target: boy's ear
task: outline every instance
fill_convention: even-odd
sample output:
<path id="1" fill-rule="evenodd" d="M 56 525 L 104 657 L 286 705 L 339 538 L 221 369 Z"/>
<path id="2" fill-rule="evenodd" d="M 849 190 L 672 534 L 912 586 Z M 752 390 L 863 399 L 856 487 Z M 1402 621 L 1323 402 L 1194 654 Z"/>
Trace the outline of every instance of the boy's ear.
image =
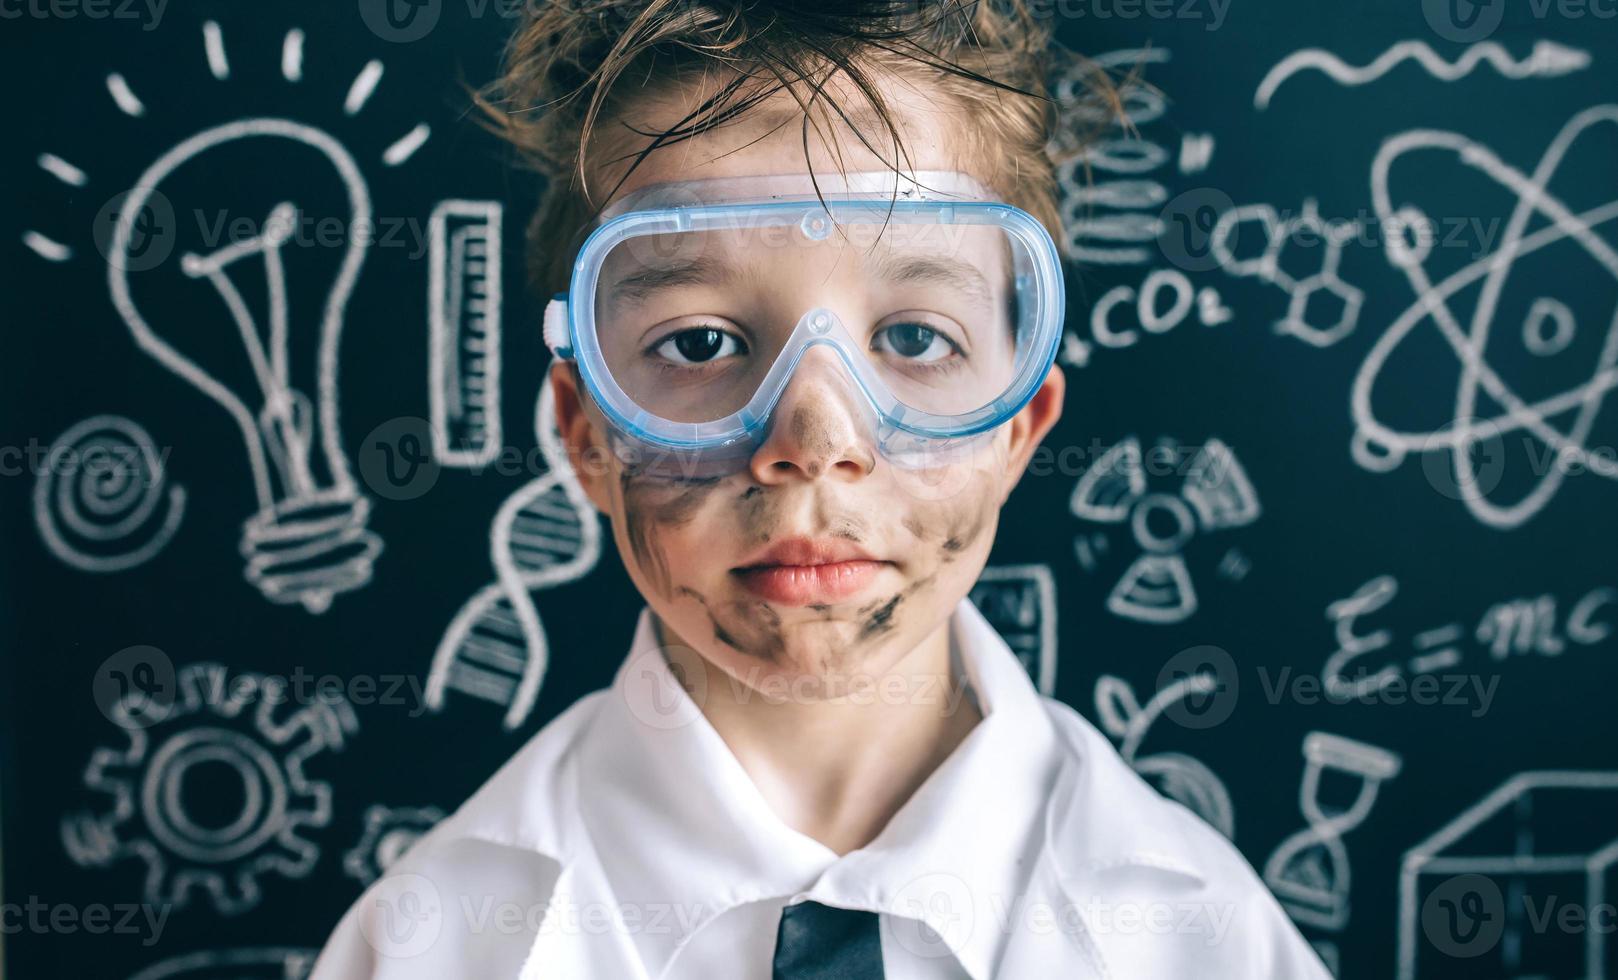
<path id="1" fill-rule="evenodd" d="M 599 512 L 610 515 L 610 499 L 607 491 L 610 475 L 610 449 L 601 437 L 587 410 L 575 367 L 571 361 L 556 360 L 549 366 L 557 427 L 570 464 L 583 490 Z"/>
<path id="2" fill-rule="evenodd" d="M 1065 397 L 1065 376 L 1060 366 L 1054 363 L 1030 400 L 1009 422 L 1010 439 L 1007 451 L 1006 468 L 1006 479 L 1002 487 L 1001 500 L 1002 505 L 1020 480 L 1034 452 L 1060 418 Z"/>

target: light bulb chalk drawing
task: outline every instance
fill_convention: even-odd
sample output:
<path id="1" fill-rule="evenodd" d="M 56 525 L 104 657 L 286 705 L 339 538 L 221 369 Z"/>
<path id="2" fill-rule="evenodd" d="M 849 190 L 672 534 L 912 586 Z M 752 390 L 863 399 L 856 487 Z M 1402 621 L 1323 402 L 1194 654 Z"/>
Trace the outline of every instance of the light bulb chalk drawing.
<path id="1" fill-rule="evenodd" d="M 1518 60 L 1496 41 L 1485 41 L 1470 46 L 1453 62 L 1445 61 L 1425 41 L 1405 40 L 1391 46 L 1368 65 L 1354 67 L 1331 51 L 1317 48 L 1303 49 L 1290 54 L 1266 73 L 1254 95 L 1254 107 L 1260 110 L 1266 110 L 1279 87 L 1294 75 L 1307 70 L 1316 70 L 1345 86 L 1363 85 L 1376 80 L 1406 61 L 1417 64 L 1439 81 L 1453 82 L 1465 77 L 1486 62 L 1507 78 L 1557 77 L 1588 68 L 1592 60 L 1589 52 L 1545 40 L 1536 41 L 1528 57 Z"/>
<path id="2" fill-rule="evenodd" d="M 506 707 L 502 727 L 509 732 L 524 722 L 537 696 L 548 664 L 548 643 L 530 592 L 575 581 L 595 567 L 601 552 L 601 531 L 598 515 L 572 470 L 556 426 L 552 385 L 548 375 L 538 397 L 535 430 L 548 472 L 526 484 L 505 500 L 492 520 L 490 558 L 497 577 L 467 600 L 449 624 L 434 654 L 423 697 L 429 711 L 441 711 L 451 690 Z"/>
<path id="3" fill-rule="evenodd" d="M 69 187 L 82 188 L 88 184 L 89 178 L 83 170 L 53 153 L 46 152 L 40 154 L 36 162 L 41 169 Z M 24 232 L 22 238 L 24 245 L 47 262 L 65 262 L 72 258 L 73 250 L 71 246 L 53 239 L 39 231 L 30 229 Z"/>
<path id="4" fill-rule="evenodd" d="M 1555 657 L 1574 645 L 1592 647 L 1613 635 L 1614 623 L 1601 615 L 1608 606 L 1618 605 L 1618 588 L 1599 586 L 1588 590 L 1570 605 L 1564 619 L 1557 597 L 1549 593 L 1507 599 L 1491 604 L 1470 627 L 1458 619 L 1418 631 L 1411 639 L 1411 655 L 1400 657 L 1385 653 L 1381 661 L 1368 664 L 1361 661 L 1393 647 L 1396 637 L 1390 628 L 1374 628 L 1363 622 L 1391 605 L 1400 588 L 1393 575 L 1380 575 L 1364 583 L 1353 594 L 1328 604 L 1325 615 L 1332 622 L 1337 646 L 1326 658 L 1320 674 L 1324 690 L 1335 698 L 1357 698 L 1377 694 L 1407 677 L 1432 674 L 1463 663 L 1469 649 L 1480 651 L 1495 664 L 1513 657 Z"/>
<path id="5" fill-rule="evenodd" d="M 1594 368 L 1588 381 L 1532 402 L 1521 396 L 1486 358 L 1497 310 L 1513 264 L 1522 257 L 1569 239 L 1581 246 L 1606 276 L 1618 282 L 1618 252 L 1593 229 L 1618 217 L 1618 199 L 1575 213 L 1550 190 L 1550 183 L 1565 155 L 1581 136 L 1600 124 L 1618 126 L 1618 105 L 1601 105 L 1577 113 L 1560 129 L 1530 176 L 1505 163 L 1490 149 L 1460 133 L 1417 129 L 1393 136 L 1379 148 L 1371 169 L 1373 204 L 1379 220 L 1394 232 L 1387 237 L 1388 258 L 1408 279 L 1417 300 L 1392 323 L 1370 349 L 1352 384 L 1350 403 L 1355 430 L 1351 450 L 1355 462 L 1371 472 L 1390 472 L 1412 454 L 1448 453 L 1464 507 L 1483 524 L 1503 531 L 1518 528 L 1550 503 L 1572 466 L 1551 464 L 1520 499 L 1506 504 L 1493 500 L 1473 456 L 1479 444 L 1523 431 L 1555 453 L 1557 464 L 1576 463 L 1586 472 L 1618 480 L 1618 462 L 1588 450 L 1587 441 L 1609 391 L 1618 383 L 1618 307 L 1608 316 Z M 1434 283 L 1423 266 L 1433 246 L 1423 235 L 1409 240 L 1404 231 L 1434 226 L 1416 205 L 1395 205 L 1389 177 L 1395 163 L 1422 151 L 1452 155 L 1456 162 L 1491 179 L 1513 195 L 1515 203 L 1496 250 Z M 1398 428 L 1379 417 L 1372 392 L 1386 365 L 1417 327 L 1430 321 L 1456 356 L 1460 368 L 1451 418 L 1436 428 L 1420 431 Z M 1576 328 L 1571 309 L 1557 297 L 1537 297 L 1523 326 L 1526 348 L 1541 357 L 1564 351 Z M 1447 301 L 1475 283 L 1479 290 L 1470 325 L 1464 328 Z M 1474 417 L 1483 395 L 1503 408 L 1492 418 Z M 1523 232 L 1534 216 L 1548 221 L 1531 235 Z M 1573 416 L 1564 431 L 1550 423 L 1570 411 Z M 1547 321 L 1555 328 L 1550 338 L 1541 334 Z"/>
<path id="6" fill-rule="evenodd" d="M 172 956 L 148 966 L 129 976 L 128 980 L 248 980 L 305 980 L 312 971 L 319 949 L 292 947 L 238 947 L 195 951 Z"/>
<path id="7" fill-rule="evenodd" d="M 202 26 L 206 59 L 216 81 L 228 81 L 230 73 L 223 30 L 216 21 L 207 21 Z M 110 72 L 105 79 L 105 88 L 118 110 L 128 117 L 139 119 L 145 116 L 146 108 L 125 76 L 118 72 Z M 388 146 L 382 155 L 384 164 L 391 167 L 407 162 L 428 140 L 432 129 L 422 122 Z M 293 27 L 284 36 L 281 53 L 281 72 L 287 82 L 296 83 L 302 81 L 305 32 Z M 23 244 L 46 262 L 68 262 L 74 255 L 73 247 L 31 228 L 22 234 Z M 355 115 L 372 93 L 381 75 L 381 63 L 374 60 L 367 64 L 350 87 L 346 115 Z M 88 185 L 89 177 L 83 170 L 56 154 L 45 152 L 38 157 L 38 165 L 66 185 L 77 188 Z"/>
<path id="8" fill-rule="evenodd" d="M 79 422 L 60 435 L 47 453 L 44 470 L 37 478 L 33 498 L 35 522 L 48 549 L 63 562 L 86 573 L 111 573 L 137 567 L 161 552 L 176 533 L 185 513 L 186 495 L 182 486 L 168 486 L 163 458 L 149 434 L 135 422 L 120 416 L 98 415 Z"/>
<path id="9" fill-rule="evenodd" d="M 1054 579 L 1048 566 L 1040 564 L 986 566 L 968 597 L 1012 650 L 1029 674 L 1041 694 L 1052 696 L 1055 690 L 1057 661 L 1057 607 Z"/>
<path id="10" fill-rule="evenodd" d="M 1127 567 L 1105 601 L 1108 610 L 1121 617 L 1149 624 L 1181 623 L 1197 611 L 1200 600 L 1182 551 L 1196 533 L 1243 527 L 1256 521 L 1262 512 L 1259 499 L 1248 476 L 1231 449 L 1221 440 L 1212 438 L 1192 453 L 1166 442 L 1157 448 L 1175 455 L 1174 475 L 1181 479 L 1175 493 L 1150 489 L 1142 446 L 1137 436 L 1129 436 L 1102 453 L 1080 477 L 1070 498 L 1070 509 L 1078 519 L 1105 525 L 1127 524 L 1142 553 Z M 1089 571 L 1099 564 L 1098 553 L 1108 546 L 1082 532 L 1073 540 L 1077 561 Z M 1238 577 L 1227 569 L 1239 568 L 1246 575 L 1246 559 L 1234 560 L 1228 555 L 1219 565 L 1222 574 Z"/>
<path id="11" fill-rule="evenodd" d="M 321 851 L 303 832 L 328 826 L 332 811 L 332 787 L 306 773 L 306 763 L 326 752 L 341 750 L 358 725 L 351 705 L 327 695 L 298 706 L 288 695 L 284 680 L 248 672 L 234 672 L 219 664 L 201 663 L 184 666 L 176 675 L 176 700 L 154 721 L 145 692 L 131 692 L 111 706 L 111 715 L 127 739 L 127 746 L 96 748 L 85 771 L 83 784 L 113 800 L 108 812 L 69 815 L 61 821 L 61 839 L 69 858 L 82 867 L 98 869 L 134 856 L 147 865 L 143 893 L 148 902 L 187 908 L 194 891 L 202 891 L 221 915 L 236 916 L 257 907 L 262 897 L 260 877 L 269 873 L 296 880 L 310 875 Z M 193 811 L 204 796 L 208 801 L 229 800 L 234 812 L 201 814 Z"/>
<path id="12" fill-rule="evenodd" d="M 1618 772 L 1595 770 L 1536 770 L 1515 774 L 1405 853 L 1399 868 L 1398 895 L 1397 980 L 1414 980 L 1424 976 L 1460 976 L 1455 966 L 1465 964 L 1468 976 L 1575 976 L 1599 979 L 1608 976 L 1615 953 L 1613 931 L 1601 922 L 1600 908 L 1611 909 L 1618 873 Z M 1535 916 L 1560 912 L 1558 904 L 1583 906 L 1583 928 L 1536 926 Z"/>
<path id="13" fill-rule="evenodd" d="M 1158 718 L 1171 706 L 1193 695 L 1208 695 L 1216 691 L 1220 680 L 1214 673 L 1194 673 L 1164 685 L 1143 707 L 1128 681 L 1108 674 L 1098 678 L 1093 695 L 1102 729 L 1119 742 L 1119 754 L 1132 769 L 1153 783 L 1161 794 L 1186 806 L 1228 839 L 1234 839 L 1234 807 L 1224 783 L 1201 761 L 1179 752 L 1161 752 L 1141 757 L 1138 751 Z"/>
<path id="14" fill-rule="evenodd" d="M 1307 734 L 1301 746 L 1306 763 L 1300 787 L 1300 807 L 1309 825 L 1281 842 L 1265 863 L 1263 877 L 1293 921 L 1328 931 L 1341 931 L 1348 924 L 1351 868 L 1342 837 L 1365 822 L 1374 804 L 1381 784 L 1397 776 L 1403 766 L 1400 755 L 1348 737 L 1318 731 Z M 1340 809 L 1329 809 L 1321 797 L 1321 781 L 1326 772 L 1336 772 L 1359 781 L 1352 804 Z"/>
<path id="15" fill-rule="evenodd" d="M 363 259 L 364 240 L 352 235 L 321 313 L 314 381 L 294 381 L 287 359 L 286 341 L 307 329 L 287 322 L 286 287 L 280 251 L 300 213 L 289 201 L 270 209 L 261 235 L 206 254 L 187 254 L 171 268 L 214 287 L 246 349 L 254 379 L 236 391 L 182 349 L 178 337 L 196 318 L 190 308 L 169 317 L 153 317 L 134 302 L 129 274 L 164 267 L 171 241 L 152 241 L 176 230 L 173 209 L 158 183 L 201 153 L 244 139 L 269 137 L 323 154 L 342 180 L 351 209 L 349 229 L 370 233 L 369 193 L 351 157 L 332 136 L 287 119 L 259 118 L 228 123 L 197 134 L 164 154 L 125 192 L 103 208 L 110 241 L 97 243 L 108 262 L 108 281 L 114 305 L 143 350 L 227 409 L 243 436 L 259 507 L 245 523 L 240 545 L 246 561 L 246 576 L 271 602 L 300 604 L 312 612 L 325 611 L 336 594 L 366 585 L 383 543 L 368 527 L 370 501 L 357 492 L 339 443 L 336 392 L 338 342 L 346 305 Z M 233 263 L 260 259 L 268 293 L 267 337 L 261 335 L 249 309 L 227 274 Z M 216 82 L 232 78 L 224 32 L 217 21 L 201 25 L 207 65 Z M 118 110 L 133 119 L 145 118 L 147 109 L 124 74 L 111 72 L 105 86 Z M 404 164 L 424 145 L 432 130 L 421 122 L 381 153 L 384 166 Z M 87 187 L 90 176 L 69 161 L 47 151 L 36 159 L 40 169 L 68 187 Z M 292 84 L 302 80 L 304 33 L 296 28 L 287 31 L 281 50 L 282 75 Z M 76 254 L 73 247 L 32 229 L 23 234 L 24 244 L 47 262 L 67 262 Z M 351 86 L 347 115 L 358 113 L 381 77 L 380 62 L 372 61 Z M 326 474 L 316 473 L 317 446 Z"/>
<path id="16" fill-rule="evenodd" d="M 1283 218 L 1268 204 L 1247 205 L 1223 211 L 1210 234 L 1210 248 L 1218 264 L 1231 276 L 1256 278 L 1288 293 L 1287 313 L 1273 325 L 1276 333 L 1293 336 L 1318 349 L 1333 346 L 1354 331 L 1363 302 L 1363 291 L 1342 279 L 1339 272 L 1342 248 L 1359 234 L 1360 224 L 1352 221 L 1328 221 L 1321 216 L 1316 200 L 1306 198 L 1299 213 Z M 1256 254 L 1239 256 L 1231 241 L 1244 225 L 1257 224 L 1265 247 Z M 1325 247 L 1319 255 L 1306 258 L 1307 270 L 1297 268 L 1300 256 L 1308 255 L 1308 248 L 1301 239 L 1306 236 Z"/>
<path id="17" fill-rule="evenodd" d="M 225 408 L 235 420 L 246 446 L 258 509 L 245 523 L 241 543 L 247 578 L 273 603 L 301 603 L 309 612 L 325 612 L 336 594 L 361 587 L 370 580 L 373 561 L 382 549 L 381 539 L 367 528 L 371 502 L 358 491 L 339 439 L 338 354 L 346 307 L 369 243 L 351 234 L 324 306 L 315 374 L 315 401 L 292 384 L 288 350 L 291 332 L 281 251 L 298 217 L 293 204 L 281 204 L 268 215 L 261 233 L 205 255 L 186 253 L 180 264 L 185 276 L 207 280 L 217 291 L 245 347 L 254 377 L 256 410 L 165 336 L 187 325 L 168 320 L 151 323 L 133 299 L 127 264 L 116 259 L 130 250 L 136 217 L 165 178 L 210 150 L 243 139 L 289 140 L 320 152 L 342 177 L 352 228 L 370 226 L 372 204 L 356 162 L 336 140 L 319 130 L 285 119 L 255 117 L 200 131 L 163 155 L 140 176 L 121 211 L 113 236 L 108 272 L 113 303 L 143 350 Z M 259 259 L 268 284 L 268 330 L 264 336 L 227 272 L 234 263 Z M 318 447 L 330 479 L 323 485 L 311 464 Z M 320 430 L 318 446 L 312 432 L 317 416 Z"/>
<path id="18" fill-rule="evenodd" d="M 435 457 L 444 466 L 473 468 L 492 462 L 501 447 L 500 359 L 502 280 L 502 207 L 498 202 L 449 200 L 436 205 L 429 219 L 429 382 L 430 428 Z"/>

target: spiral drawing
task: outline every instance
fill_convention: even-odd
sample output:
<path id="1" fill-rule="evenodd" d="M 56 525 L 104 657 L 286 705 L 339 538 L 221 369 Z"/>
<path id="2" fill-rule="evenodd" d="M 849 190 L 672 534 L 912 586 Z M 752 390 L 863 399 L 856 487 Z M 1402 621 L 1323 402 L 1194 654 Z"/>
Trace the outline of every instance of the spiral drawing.
<path id="1" fill-rule="evenodd" d="M 65 431 L 52 445 L 37 476 L 34 495 L 35 519 L 45 544 L 60 560 L 84 572 L 111 573 L 139 566 L 158 554 L 170 541 L 183 518 L 186 496 L 183 487 L 168 485 L 162 459 L 151 436 L 139 425 L 123 416 L 101 415 L 83 420 Z"/>

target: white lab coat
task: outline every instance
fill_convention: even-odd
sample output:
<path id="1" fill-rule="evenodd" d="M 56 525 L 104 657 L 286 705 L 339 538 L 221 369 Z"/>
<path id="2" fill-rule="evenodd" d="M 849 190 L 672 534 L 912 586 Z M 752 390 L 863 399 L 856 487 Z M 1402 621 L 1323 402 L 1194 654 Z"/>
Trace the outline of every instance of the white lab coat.
<path id="1" fill-rule="evenodd" d="M 950 619 L 954 656 L 985 716 L 867 846 L 840 856 L 780 821 L 696 705 L 703 692 L 680 687 L 657 646 L 649 608 L 642 611 L 631 648 L 610 688 L 589 694 L 543 728 L 458 811 L 425 836 L 348 910 L 317 961 L 311 979 L 437 980 L 453 977 L 589 980 L 767 980 L 781 907 L 798 898 L 878 912 L 887 980 L 1026 978 L 1146 980 L 1325 980 L 1330 975 L 1237 850 L 1189 810 L 1160 796 L 1125 764 L 1110 743 L 1072 708 L 1039 695 L 1016 657 L 970 601 L 963 599 Z"/>

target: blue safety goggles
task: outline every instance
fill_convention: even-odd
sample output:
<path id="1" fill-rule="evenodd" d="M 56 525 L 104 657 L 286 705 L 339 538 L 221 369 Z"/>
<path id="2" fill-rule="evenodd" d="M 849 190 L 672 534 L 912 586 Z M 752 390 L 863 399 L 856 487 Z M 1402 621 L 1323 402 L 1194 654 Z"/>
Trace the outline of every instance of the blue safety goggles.
<path id="1" fill-rule="evenodd" d="M 881 455 L 906 468 L 932 466 L 970 450 L 1030 400 L 1053 363 L 1064 320 L 1064 288 L 1058 252 L 1045 228 L 1025 211 L 991 199 L 969 175 L 933 171 L 909 177 L 886 171 L 831 176 L 794 174 L 660 184 L 629 195 L 604 212 L 574 262 L 569 292 L 548 303 L 544 337 L 555 356 L 574 360 L 585 389 L 611 425 L 615 453 L 644 469 L 688 476 L 709 476 L 740 470 L 769 434 L 775 408 L 793 378 L 824 371 L 831 390 L 842 391 Z"/>

